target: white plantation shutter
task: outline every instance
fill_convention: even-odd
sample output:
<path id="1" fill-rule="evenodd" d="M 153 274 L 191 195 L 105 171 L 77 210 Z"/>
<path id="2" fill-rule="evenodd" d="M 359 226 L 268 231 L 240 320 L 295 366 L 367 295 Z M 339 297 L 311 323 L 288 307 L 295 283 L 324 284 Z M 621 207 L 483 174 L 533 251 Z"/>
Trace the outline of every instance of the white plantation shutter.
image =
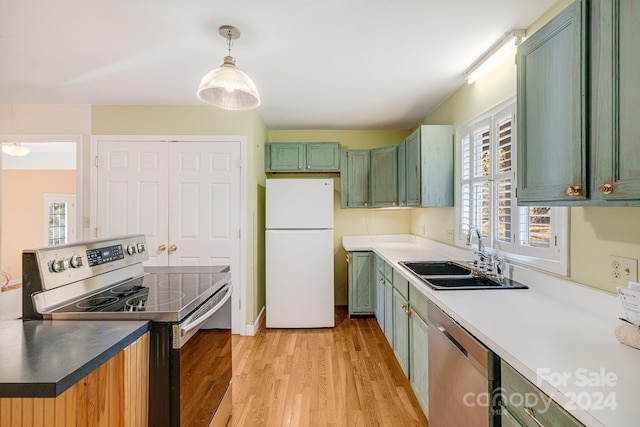
<path id="1" fill-rule="evenodd" d="M 567 274 L 566 247 L 567 225 L 567 208 L 551 208 L 547 206 L 517 207 L 515 184 L 515 99 L 504 103 L 480 117 L 457 129 L 458 188 L 457 197 L 458 244 L 464 244 L 470 228 L 477 227 L 481 230 L 486 246 L 499 250 L 513 260 L 520 258 L 526 263 L 560 274 Z"/>

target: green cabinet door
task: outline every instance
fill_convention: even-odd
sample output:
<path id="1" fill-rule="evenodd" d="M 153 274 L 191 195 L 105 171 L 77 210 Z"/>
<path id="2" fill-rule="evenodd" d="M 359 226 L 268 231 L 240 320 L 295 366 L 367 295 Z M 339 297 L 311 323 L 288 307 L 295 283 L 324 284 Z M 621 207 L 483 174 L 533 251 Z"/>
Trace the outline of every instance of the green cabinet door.
<path id="1" fill-rule="evenodd" d="M 409 330 L 408 304 L 405 298 L 394 287 L 392 294 L 393 304 L 392 302 L 393 318 L 393 336 L 392 340 L 394 353 L 403 371 L 408 378 L 409 374 Z"/>
<path id="2" fill-rule="evenodd" d="M 366 208 L 370 206 L 369 199 L 370 150 L 347 150 L 342 152 L 341 167 L 340 175 L 341 181 L 341 208 Z"/>
<path id="3" fill-rule="evenodd" d="M 592 45 L 592 81 L 597 83 L 592 90 L 591 132 L 593 151 L 593 199 L 605 201 L 635 201 L 633 205 L 640 205 L 640 120 L 638 120 L 638 105 L 640 101 L 640 86 L 637 81 L 640 74 L 640 33 L 637 26 L 640 21 L 640 8 L 637 1 L 629 0 L 593 0 L 591 4 L 591 18 L 593 22 Z"/>
<path id="4" fill-rule="evenodd" d="M 416 207 L 421 205 L 421 199 L 421 149 L 420 130 L 416 130 L 403 141 L 406 146 L 405 176 L 406 196 L 406 205 Z M 453 176 L 451 178 L 453 181 Z"/>
<path id="5" fill-rule="evenodd" d="M 453 206 L 454 198 L 454 154 L 453 127 L 448 125 L 421 125 L 398 146 L 398 194 L 399 206 L 422 207 L 436 207 Z"/>
<path id="6" fill-rule="evenodd" d="M 305 146 L 301 143 L 270 143 L 266 145 L 265 154 L 265 172 L 271 172 L 304 171 L 305 161 Z"/>
<path id="7" fill-rule="evenodd" d="M 371 150 L 371 165 L 371 207 L 386 207 L 397 206 L 398 194 L 398 173 L 397 146 L 395 145 Z"/>
<path id="8" fill-rule="evenodd" d="M 321 143 L 305 143 L 306 155 L 306 170 L 316 172 L 336 172 L 340 170 L 340 143 L 332 143 L 325 142 Z"/>
<path id="9" fill-rule="evenodd" d="M 398 177 L 397 186 L 398 195 L 397 196 L 398 202 L 398 206 L 407 206 L 407 170 L 406 168 L 408 160 L 406 154 L 406 140 L 400 143 L 397 147 L 397 173 Z"/>
<path id="10" fill-rule="evenodd" d="M 376 291 L 373 270 L 373 252 L 350 252 L 348 291 L 349 293 L 349 314 L 354 315 L 375 314 Z"/>
<path id="11" fill-rule="evenodd" d="M 384 265 L 384 261 L 377 255 L 375 255 L 375 283 L 376 293 L 375 316 L 380 327 L 384 333 L 385 311 L 385 288 Z"/>
<path id="12" fill-rule="evenodd" d="M 388 342 L 393 347 L 393 322 L 394 324 L 393 315 L 393 285 L 392 278 L 385 276 L 385 284 L 384 288 L 385 296 L 385 305 L 384 314 L 385 318 L 384 327 L 384 332 Z"/>
<path id="13" fill-rule="evenodd" d="M 518 127 L 517 154 L 517 195 L 519 204 L 537 204 L 558 201 L 580 201 L 588 197 L 587 178 L 587 150 L 586 119 L 587 103 L 585 99 L 587 81 L 586 74 L 586 0 L 576 0 L 569 6 L 519 46 L 517 54 L 517 122 Z"/>
<path id="14" fill-rule="evenodd" d="M 428 418 L 428 394 L 429 390 L 428 385 L 428 326 L 425 320 L 423 319 L 412 309 L 409 320 L 409 348 L 410 352 L 409 365 L 410 370 L 409 375 L 411 385 L 418 400 L 425 414 Z"/>

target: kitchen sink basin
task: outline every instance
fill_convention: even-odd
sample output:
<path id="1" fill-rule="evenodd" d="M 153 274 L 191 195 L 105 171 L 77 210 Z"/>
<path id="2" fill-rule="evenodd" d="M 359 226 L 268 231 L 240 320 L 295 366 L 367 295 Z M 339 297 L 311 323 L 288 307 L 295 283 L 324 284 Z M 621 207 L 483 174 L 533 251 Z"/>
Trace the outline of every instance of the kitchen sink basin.
<path id="1" fill-rule="evenodd" d="M 466 290 L 489 289 L 524 289 L 528 288 L 527 286 L 507 278 L 498 279 L 477 271 L 461 262 L 449 261 L 444 261 L 404 262 L 402 261 L 398 263 L 408 269 L 424 283 L 432 289 L 437 290 Z"/>
<path id="2" fill-rule="evenodd" d="M 399 262 L 415 274 L 419 276 L 470 276 L 472 273 L 472 269 L 459 263 L 451 261 L 423 261 L 419 262 Z"/>

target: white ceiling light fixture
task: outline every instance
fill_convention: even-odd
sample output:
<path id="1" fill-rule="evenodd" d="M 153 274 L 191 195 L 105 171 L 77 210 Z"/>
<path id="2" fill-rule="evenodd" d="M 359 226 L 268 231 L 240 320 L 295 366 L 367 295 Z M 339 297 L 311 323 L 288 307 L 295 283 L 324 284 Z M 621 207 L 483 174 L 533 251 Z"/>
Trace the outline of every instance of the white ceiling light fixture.
<path id="1" fill-rule="evenodd" d="M 227 43 L 228 55 L 224 57 L 224 61 L 222 65 L 206 74 L 203 78 L 198 89 L 197 94 L 198 98 L 204 102 L 223 109 L 241 111 L 254 109 L 260 105 L 261 101 L 256 87 L 253 81 L 244 73 L 237 68 L 235 64 L 235 60 L 231 55 L 232 40 L 240 38 L 240 32 L 237 28 L 227 25 L 219 27 L 219 34 L 227 39 Z"/>
<path id="2" fill-rule="evenodd" d="M 31 151 L 30 147 L 23 145 L 17 142 L 12 143 L 8 143 L 2 144 L 2 152 L 10 156 L 18 157 L 27 155 Z"/>
<path id="3" fill-rule="evenodd" d="M 464 75 L 468 84 L 471 84 L 488 71 L 504 58 L 508 55 L 515 55 L 516 47 L 520 44 L 526 33 L 525 29 L 516 29 L 509 32 L 505 33 L 504 37 L 495 44 L 488 50 L 465 71 Z"/>

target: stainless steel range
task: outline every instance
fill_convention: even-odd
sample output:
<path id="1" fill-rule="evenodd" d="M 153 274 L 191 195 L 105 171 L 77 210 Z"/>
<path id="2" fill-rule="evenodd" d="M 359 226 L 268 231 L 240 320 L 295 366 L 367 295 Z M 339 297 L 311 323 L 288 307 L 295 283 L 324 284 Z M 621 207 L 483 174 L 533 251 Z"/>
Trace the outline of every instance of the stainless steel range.
<path id="1" fill-rule="evenodd" d="M 151 320 L 149 426 L 225 426 L 231 414 L 231 317 L 230 300 L 232 289 L 229 267 L 143 267 L 142 263 L 148 259 L 144 235 L 126 236 L 23 251 L 23 318 L 28 319 L 77 320 Z"/>

